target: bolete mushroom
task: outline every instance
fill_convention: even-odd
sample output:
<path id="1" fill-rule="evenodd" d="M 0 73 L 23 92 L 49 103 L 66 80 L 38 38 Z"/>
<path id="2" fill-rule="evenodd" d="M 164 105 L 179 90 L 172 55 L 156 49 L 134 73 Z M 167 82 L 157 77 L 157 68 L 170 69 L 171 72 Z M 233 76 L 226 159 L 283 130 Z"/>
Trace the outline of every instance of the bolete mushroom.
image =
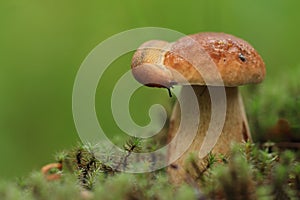
<path id="1" fill-rule="evenodd" d="M 265 78 L 265 65 L 261 57 L 251 45 L 245 41 L 241 39 L 231 35 L 223 33 L 199 33 L 181 38 L 173 43 L 155 40 L 147 42 L 141 45 L 134 55 L 132 61 L 132 71 L 135 78 L 142 84 L 152 87 L 161 87 L 169 89 L 174 85 L 182 85 L 181 95 L 185 94 L 186 86 L 185 78 L 192 87 L 196 95 L 199 106 L 200 113 L 199 117 L 200 121 L 197 133 L 191 144 L 178 160 L 175 161 L 168 169 L 171 181 L 175 183 L 179 183 L 185 180 L 187 176 L 197 178 L 197 170 L 185 163 L 191 152 L 197 155 L 206 135 L 211 118 L 211 100 L 208 87 L 225 87 L 226 97 L 226 113 L 225 122 L 221 132 L 216 135 L 220 135 L 212 149 L 212 153 L 228 154 L 230 150 L 230 146 L 232 142 L 242 142 L 251 140 L 251 137 L 242 100 L 237 87 L 241 85 L 255 83 L 259 83 Z M 189 134 L 189 129 L 178 132 L 181 117 L 180 106 L 177 101 L 175 105 L 170 121 L 168 140 L 171 141 L 175 134 Z M 179 143 L 173 143 L 168 150 L 168 157 L 171 161 L 174 154 L 178 155 L 177 148 Z M 200 169 L 204 167 L 205 159 L 200 157 L 197 161 L 197 164 Z M 215 66 L 222 80 L 215 79 L 216 74 L 209 69 Z M 193 63 L 198 65 L 196 68 Z M 200 72 L 203 68 L 204 72 Z"/>

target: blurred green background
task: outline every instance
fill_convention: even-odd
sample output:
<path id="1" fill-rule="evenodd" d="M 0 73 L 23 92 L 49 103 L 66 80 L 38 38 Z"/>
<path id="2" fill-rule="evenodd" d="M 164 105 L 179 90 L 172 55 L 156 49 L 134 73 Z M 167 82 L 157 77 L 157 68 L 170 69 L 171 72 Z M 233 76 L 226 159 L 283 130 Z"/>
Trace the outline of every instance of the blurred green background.
<path id="1" fill-rule="evenodd" d="M 200 0 L 180 1 L 162 0 L 142 1 L 135 0 L 129 1 L 114 0 L 106 1 L 99 0 L 87 1 L 56 0 L 48 1 L 29 0 L 25 1 L 15 0 L 0 0 L 0 70 L 0 89 L 1 93 L 0 104 L 0 179 L 10 179 L 17 176 L 23 176 L 49 162 L 53 161 L 53 155 L 58 151 L 69 148 L 79 141 L 72 118 L 72 89 L 77 70 L 85 57 L 97 44 L 114 34 L 136 27 L 153 26 L 169 28 L 188 34 L 207 31 L 227 32 L 245 39 L 251 43 L 260 53 L 266 62 L 268 75 L 263 87 L 267 87 L 254 98 L 250 93 L 245 91 L 247 107 L 251 117 L 261 118 L 267 115 L 267 110 L 274 110 L 272 106 L 264 110 L 263 106 L 278 102 L 278 107 L 282 106 L 292 97 L 298 103 L 300 66 L 299 55 L 300 37 L 300 1 L 294 0 L 282 1 L 278 0 L 268 1 L 255 0 L 251 1 L 229 0 L 208 1 Z M 99 119 L 106 129 L 113 134 L 118 134 L 118 129 L 112 121 L 109 110 L 104 108 L 109 106 L 110 91 L 113 86 L 104 86 L 97 94 L 97 110 L 101 113 Z M 144 98 L 136 102 L 141 110 L 137 115 L 136 120 L 142 124 L 147 122 L 147 106 L 140 106 L 150 104 L 154 102 L 168 102 L 166 91 L 142 88 L 141 93 Z M 113 64 L 115 66 L 100 83 L 108 83 L 115 80 L 130 67 L 130 54 L 121 58 Z M 288 95 L 285 82 L 290 80 L 292 84 L 290 93 L 298 97 Z M 270 118 L 270 124 L 275 123 L 278 116 L 275 112 Z M 261 95 L 265 95 L 268 99 L 264 100 Z M 270 91 L 266 96 L 263 91 Z"/>

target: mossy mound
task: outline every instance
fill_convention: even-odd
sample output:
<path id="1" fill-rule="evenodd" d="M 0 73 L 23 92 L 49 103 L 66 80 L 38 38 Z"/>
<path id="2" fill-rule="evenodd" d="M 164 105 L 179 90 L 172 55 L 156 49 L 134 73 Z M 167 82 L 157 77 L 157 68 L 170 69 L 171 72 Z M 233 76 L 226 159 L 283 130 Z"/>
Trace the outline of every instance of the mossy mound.
<path id="1" fill-rule="evenodd" d="M 300 153 L 296 151 L 278 149 L 274 143 L 267 143 L 263 145 L 257 145 L 250 143 L 245 144 L 233 146 L 230 158 L 226 158 L 221 155 L 209 155 L 207 169 L 204 171 L 199 172 L 199 179 L 190 181 L 180 186 L 174 186 L 170 184 L 165 169 L 149 173 L 137 174 L 131 174 L 123 173 L 103 163 L 95 158 L 93 151 L 93 147 L 79 145 L 70 150 L 59 153 L 56 157 L 56 162 L 62 164 L 62 170 L 57 169 L 53 169 L 44 174 L 40 172 L 34 172 L 26 178 L 20 179 L 14 182 L 0 182 L 0 199 L 7 200 L 21 199 L 23 200 L 32 199 L 36 200 L 67 199 L 77 200 L 84 199 L 153 199 L 157 200 L 166 199 L 300 199 Z M 127 152 L 126 156 L 130 156 L 130 152 L 141 146 L 141 141 L 131 140 L 124 148 Z M 48 174 L 60 174 L 59 178 L 52 180 L 47 179 Z M 186 162 L 193 162 L 192 158 Z"/>

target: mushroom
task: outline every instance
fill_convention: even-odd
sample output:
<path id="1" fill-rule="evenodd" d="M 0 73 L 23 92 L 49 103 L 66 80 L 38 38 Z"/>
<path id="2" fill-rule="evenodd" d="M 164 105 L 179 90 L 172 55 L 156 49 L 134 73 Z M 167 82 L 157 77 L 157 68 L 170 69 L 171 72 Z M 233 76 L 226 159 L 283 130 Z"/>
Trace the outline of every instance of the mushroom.
<path id="1" fill-rule="evenodd" d="M 198 153 L 201 146 L 206 142 L 214 144 L 210 149 L 213 154 L 219 154 L 228 155 L 230 151 L 230 147 L 231 143 L 235 142 L 239 143 L 251 140 L 251 137 L 245 112 L 242 100 L 238 90 L 238 86 L 248 84 L 259 83 L 265 78 L 265 65 L 261 57 L 251 45 L 245 41 L 241 39 L 231 35 L 223 33 L 200 33 L 183 37 L 173 43 L 156 40 L 149 41 L 141 45 L 132 58 L 132 72 L 137 81 L 147 86 L 154 87 L 160 87 L 169 89 L 174 85 L 182 85 L 181 98 L 185 98 L 187 102 L 189 97 L 184 96 L 188 87 L 192 87 L 196 95 L 200 111 L 198 129 L 195 137 L 185 152 L 174 162 L 168 168 L 168 172 L 170 179 L 173 183 L 180 183 L 185 180 L 192 178 L 196 179 L 198 171 L 204 169 L 206 159 Z M 226 100 L 226 112 L 224 125 L 220 133 L 216 133 L 220 138 L 206 136 L 212 113 L 211 97 L 209 91 L 213 88 L 223 87 L 225 86 Z M 181 116 L 179 103 L 177 102 L 174 107 L 170 121 L 168 136 L 169 143 L 177 134 L 189 135 L 190 129 L 179 130 Z M 168 159 L 173 160 L 174 156 L 178 155 L 178 151 L 181 141 L 169 144 L 168 153 Z M 185 162 L 192 152 L 199 156 L 196 161 L 198 169 Z M 221 77 L 222 81 L 216 78 L 217 74 L 211 69 L 215 67 Z M 188 81 L 190 86 L 186 86 Z"/>
<path id="2" fill-rule="evenodd" d="M 60 172 L 62 169 L 62 164 L 60 163 L 52 163 L 48 164 L 42 167 L 41 171 L 44 176 L 45 176 L 46 180 L 50 181 L 57 180 L 61 178 L 61 174 L 59 173 L 49 174 L 50 170 L 53 169 L 58 169 Z"/>

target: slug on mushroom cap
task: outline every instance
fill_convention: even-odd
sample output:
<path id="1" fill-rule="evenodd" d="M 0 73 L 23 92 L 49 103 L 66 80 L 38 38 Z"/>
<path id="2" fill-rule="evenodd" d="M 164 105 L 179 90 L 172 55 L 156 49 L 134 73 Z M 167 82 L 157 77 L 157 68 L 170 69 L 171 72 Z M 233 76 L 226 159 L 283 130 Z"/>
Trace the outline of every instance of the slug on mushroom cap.
<path id="1" fill-rule="evenodd" d="M 177 77 L 175 71 L 181 75 L 192 84 L 199 85 L 206 85 L 206 83 L 195 67 L 179 55 L 184 51 L 187 51 L 195 46 L 199 45 L 209 55 L 211 60 L 215 63 L 225 85 L 230 87 L 253 83 L 259 83 L 265 78 L 265 66 L 263 60 L 253 47 L 248 43 L 241 39 L 231 35 L 223 33 L 200 33 L 184 37 L 173 43 L 155 40 L 147 42 L 140 46 L 134 55 L 132 61 L 132 72 L 136 79 L 141 83 L 151 87 L 169 87 L 176 84 L 185 83 Z M 215 74 L 209 74 L 205 74 L 207 80 L 214 80 Z M 197 55 L 195 55 L 195 59 L 197 59 Z M 194 42 L 189 42 L 193 40 Z"/>

